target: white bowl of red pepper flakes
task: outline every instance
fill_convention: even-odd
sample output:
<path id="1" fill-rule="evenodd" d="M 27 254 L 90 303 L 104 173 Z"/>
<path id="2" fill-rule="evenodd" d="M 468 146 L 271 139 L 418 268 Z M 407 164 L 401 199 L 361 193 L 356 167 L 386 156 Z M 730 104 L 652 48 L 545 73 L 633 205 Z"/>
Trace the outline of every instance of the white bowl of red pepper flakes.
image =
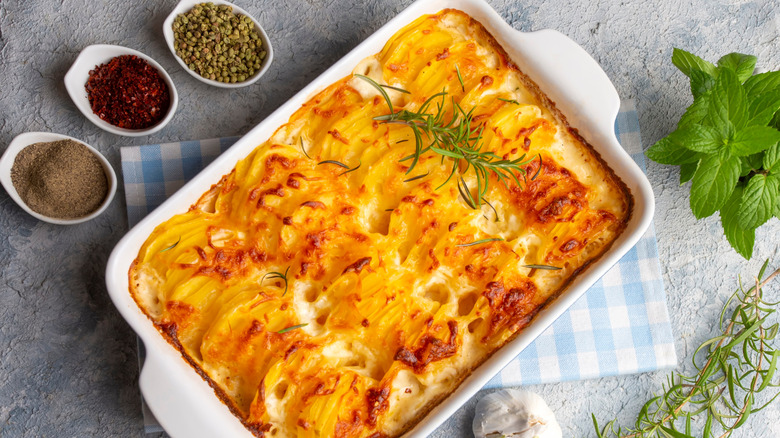
<path id="1" fill-rule="evenodd" d="M 178 95 L 172 80 L 165 70 L 152 58 L 138 51 L 121 46 L 99 44 L 84 48 L 66 74 L 64 80 L 68 93 L 78 109 L 95 125 L 114 134 L 133 137 L 149 135 L 162 129 L 172 118 L 178 105 Z"/>

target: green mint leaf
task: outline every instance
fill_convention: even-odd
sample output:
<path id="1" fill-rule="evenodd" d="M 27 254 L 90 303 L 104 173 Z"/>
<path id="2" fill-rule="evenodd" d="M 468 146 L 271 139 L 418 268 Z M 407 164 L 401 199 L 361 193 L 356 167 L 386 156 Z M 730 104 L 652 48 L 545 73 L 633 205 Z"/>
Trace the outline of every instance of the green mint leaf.
<path id="1" fill-rule="evenodd" d="M 661 164 L 676 165 L 687 163 L 693 163 L 699 160 L 699 154 L 684 147 L 682 143 L 676 137 L 678 131 L 674 131 L 668 136 L 663 138 L 646 150 L 646 155 L 652 160 Z"/>
<path id="2" fill-rule="evenodd" d="M 753 98 L 766 92 L 779 91 L 780 89 L 780 71 L 774 71 L 770 72 L 755 75 L 747 79 L 744 83 L 744 87 L 748 97 Z"/>
<path id="3" fill-rule="evenodd" d="M 738 181 L 741 165 L 740 158 L 718 153 L 717 155 L 707 155 L 702 158 L 694 175 L 690 196 L 690 206 L 696 218 L 700 219 L 711 215 L 722 207 L 728 199 Z"/>
<path id="4" fill-rule="evenodd" d="M 771 173 L 775 173 L 780 174 L 780 143 L 776 143 L 776 144 L 767 149 L 764 155 L 763 160 L 763 168 Z"/>
<path id="5" fill-rule="evenodd" d="M 732 131 L 732 125 L 738 131 L 746 125 L 748 118 L 747 97 L 744 89 L 737 78 L 736 73 L 729 69 L 722 69 L 717 77 L 715 85 L 712 90 L 712 94 L 708 110 L 708 119 L 713 126 L 721 130 L 724 136 L 729 136 Z"/>
<path id="6" fill-rule="evenodd" d="M 774 210 L 774 215 L 780 218 L 780 174 L 773 174 L 771 173 L 767 175 L 767 184 L 773 185 L 775 193 L 775 199 L 772 207 Z"/>
<path id="7" fill-rule="evenodd" d="M 762 168 L 763 159 L 764 155 L 764 152 L 758 152 L 760 153 L 753 154 L 742 158 L 747 160 L 747 162 L 751 167 L 752 169 L 757 170 Z"/>
<path id="8" fill-rule="evenodd" d="M 711 63 L 693 54 L 681 49 L 674 48 L 672 58 L 672 63 L 682 72 L 687 76 L 691 77 L 691 71 L 695 70 L 699 70 L 714 77 L 717 73 L 716 67 Z"/>
<path id="9" fill-rule="evenodd" d="M 741 168 L 739 176 L 742 177 L 746 176 L 751 173 L 754 169 L 750 162 L 748 157 L 742 157 L 740 158 L 741 164 Z"/>
<path id="10" fill-rule="evenodd" d="M 773 216 L 776 204 L 779 200 L 778 195 L 777 179 L 768 177 L 762 174 L 755 174 L 750 179 L 744 191 L 739 209 L 738 220 L 740 228 L 745 229 L 755 229 L 762 225 Z"/>
<path id="11" fill-rule="evenodd" d="M 780 109 L 780 91 L 774 91 L 761 94 L 751 100 L 749 98 L 749 111 L 750 119 L 748 123 L 750 125 L 767 126 L 774 116 Z"/>
<path id="12" fill-rule="evenodd" d="M 680 186 L 691 180 L 698 166 L 698 162 L 694 163 L 684 163 L 680 165 Z"/>
<path id="13" fill-rule="evenodd" d="M 672 141 L 676 141 L 686 148 L 696 152 L 700 152 L 706 154 L 712 154 L 717 152 L 725 146 L 724 139 L 719 131 L 710 127 L 702 125 L 691 125 L 691 126 L 675 131 L 673 136 Z"/>
<path id="14" fill-rule="evenodd" d="M 723 68 L 729 68 L 735 72 L 740 82 L 743 82 L 752 76 L 757 60 L 756 56 L 742 54 L 734 52 L 736 53 L 731 53 L 724 56 L 718 61 L 718 67 Z"/>
<path id="15" fill-rule="evenodd" d="M 736 187 L 731 196 L 720 211 L 721 223 L 726 237 L 728 241 L 735 250 L 746 259 L 751 259 L 755 240 L 755 229 L 743 229 L 739 227 L 738 213 L 743 193 L 743 187 Z"/>
<path id="16" fill-rule="evenodd" d="M 742 166 L 740 177 L 748 176 L 751 172 L 758 170 L 762 168 L 762 164 L 764 153 L 760 152 L 761 153 L 754 154 L 740 158 Z"/>
<path id="17" fill-rule="evenodd" d="M 710 75 L 700 70 L 692 70 L 690 74 L 690 84 L 692 95 L 697 98 L 709 91 L 713 87 L 715 83 L 715 79 Z"/>
<path id="18" fill-rule="evenodd" d="M 764 151 L 780 141 L 780 131 L 771 127 L 763 126 L 748 126 L 743 129 L 737 131 L 729 144 L 729 147 L 732 154 L 740 157 L 758 153 Z"/>
<path id="19" fill-rule="evenodd" d="M 678 128 L 683 128 L 687 126 L 701 124 L 706 117 L 708 112 L 709 104 L 711 93 L 709 92 L 698 96 L 691 105 L 687 109 L 681 118 L 678 124 Z"/>

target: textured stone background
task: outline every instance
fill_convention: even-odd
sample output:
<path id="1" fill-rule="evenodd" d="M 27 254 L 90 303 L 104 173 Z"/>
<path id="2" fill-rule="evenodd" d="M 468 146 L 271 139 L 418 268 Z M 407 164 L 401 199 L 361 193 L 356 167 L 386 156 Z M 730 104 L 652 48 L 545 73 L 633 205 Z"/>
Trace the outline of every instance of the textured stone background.
<path id="1" fill-rule="evenodd" d="M 252 87 L 231 91 L 209 87 L 183 72 L 165 46 L 160 25 L 176 2 L 169 0 L 3 0 L 0 11 L 0 151 L 14 136 L 27 131 L 49 131 L 75 136 L 98 148 L 119 169 L 119 146 L 243 134 L 349 50 L 409 4 L 409 0 L 353 2 L 302 0 L 280 1 L 235 0 L 263 23 L 275 46 L 276 58 L 268 74 Z M 113 246 L 127 229 L 122 190 L 106 213 L 89 223 L 68 227 L 45 224 L 30 217 L 0 189 L 0 437 L 31 436 L 138 436 L 142 435 L 134 335 L 111 304 L 104 286 L 104 265 Z M 673 46 L 684 48 L 713 61 L 732 50 L 759 55 L 759 71 L 780 68 L 780 1 L 633 0 L 588 2 L 571 0 L 525 2 L 489 0 L 513 27 L 525 31 L 554 27 L 579 43 L 602 65 L 624 99 L 636 99 L 645 146 L 667 134 L 690 102 L 685 78 L 669 62 Z M 772 258 L 774 267 L 780 264 L 780 221 L 774 219 L 760 230 L 754 260 L 747 263 L 731 250 L 722 234 L 717 216 L 696 222 L 688 208 L 688 186 L 679 187 L 675 169 L 650 163 L 647 170 L 657 198 L 656 222 L 663 275 L 682 369 L 696 345 L 713 334 L 718 313 L 739 275 L 752 276 L 763 259 Z M 171 74 L 180 94 L 180 107 L 172 122 L 158 134 L 138 139 L 114 136 L 95 127 L 78 112 L 65 91 L 62 78 L 82 47 L 96 43 L 114 43 L 138 49 L 155 58 Z M 642 404 L 665 380 L 666 372 L 536 386 L 558 416 L 567 436 L 591 435 L 590 412 L 602 418 L 632 419 Z M 780 437 L 780 401 L 751 420 L 735 437 Z M 438 437 L 469 436 L 474 399 L 433 435 Z M 776 282 L 772 295 L 780 299 L 780 287 Z"/>

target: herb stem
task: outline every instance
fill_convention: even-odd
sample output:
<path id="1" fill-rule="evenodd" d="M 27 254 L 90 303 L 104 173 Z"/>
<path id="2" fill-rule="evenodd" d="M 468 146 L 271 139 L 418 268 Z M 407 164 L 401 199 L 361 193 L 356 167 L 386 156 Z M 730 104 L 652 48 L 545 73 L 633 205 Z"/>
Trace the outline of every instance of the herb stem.
<path id="1" fill-rule="evenodd" d="M 599 437 L 605 438 L 608 433 L 620 438 L 634 438 L 652 436 L 672 436 L 668 432 L 680 418 L 690 422 L 690 416 L 704 412 L 708 413 L 704 436 L 709 437 L 713 421 L 718 423 L 724 428 L 720 437 L 726 437 L 743 424 L 751 413 L 761 409 L 776 398 L 776 393 L 766 404 L 753 410 L 753 404 L 756 395 L 769 386 L 778 387 L 780 383 L 771 383 L 777 358 L 780 354 L 779 350 L 767 350 L 768 342 L 777 336 L 777 323 L 767 330 L 763 324 L 776 310 L 765 306 L 779 304 L 764 302 L 761 290 L 780 274 L 780 267 L 762 280 L 757 277 L 755 286 L 746 291 L 740 286 L 727 302 L 721 315 L 721 322 L 731 301 L 736 297 L 739 301 L 730 318 L 721 335 L 700 345 L 693 354 L 693 363 L 699 371 L 694 378 L 672 373 L 663 395 L 651 399 L 642 409 L 636 423 L 636 429 L 627 429 L 624 434 L 619 427 L 615 429 L 614 419 L 601 431 L 594 417 L 594 426 Z M 708 351 L 707 359 L 700 368 L 696 363 L 696 355 L 705 347 Z M 715 406 L 728 389 L 730 400 L 723 400 L 724 411 Z M 744 395 L 737 401 L 735 387 Z M 767 370 L 763 369 L 771 358 L 772 363 Z M 690 437 L 689 431 L 678 436 Z M 749 379 L 749 384 L 743 384 L 743 379 Z M 685 410 L 692 404 L 697 407 Z M 656 409 L 651 413 L 647 413 L 650 408 Z M 761 270 L 762 275 L 768 261 Z M 733 420 L 727 424 L 726 419 Z"/>

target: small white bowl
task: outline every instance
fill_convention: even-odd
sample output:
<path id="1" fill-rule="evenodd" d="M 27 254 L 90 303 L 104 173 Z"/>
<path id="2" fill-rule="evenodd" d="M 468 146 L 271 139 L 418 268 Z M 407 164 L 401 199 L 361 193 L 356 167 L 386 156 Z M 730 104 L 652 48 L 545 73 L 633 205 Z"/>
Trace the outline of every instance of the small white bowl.
<path id="1" fill-rule="evenodd" d="M 85 47 L 76 59 L 64 78 L 65 87 L 76 106 L 84 115 L 90 121 L 97 126 L 114 134 L 133 137 L 149 135 L 160 130 L 172 119 L 178 104 L 178 95 L 172 80 L 165 70 L 155 60 L 141 52 L 123 46 L 98 44 Z M 89 77 L 89 72 L 97 66 L 108 62 L 115 57 L 124 55 L 134 55 L 146 61 L 158 71 L 168 87 L 170 98 L 170 105 L 167 113 L 164 118 L 150 128 L 142 129 L 131 129 L 121 128 L 104 121 L 92 111 L 85 86 Z"/>
<path id="2" fill-rule="evenodd" d="M 117 186 L 117 177 L 111 165 L 101 153 L 89 145 L 75 138 L 60 134 L 41 132 L 29 132 L 18 135 L 13 139 L 0 159 L 0 182 L 12 199 L 27 212 L 38 219 L 47 222 L 60 225 L 72 225 L 88 221 L 100 215 L 110 204 L 115 194 Z M 105 172 L 108 185 L 108 192 L 106 198 L 96 210 L 85 216 L 72 219 L 62 219 L 49 217 L 33 211 L 21 198 L 13 184 L 11 176 L 11 170 L 18 153 L 26 147 L 39 142 L 50 142 L 68 139 L 75 141 L 86 146 L 99 160 Z"/>
<path id="3" fill-rule="evenodd" d="M 197 79 L 203 82 L 217 87 L 228 88 L 241 88 L 252 84 L 265 74 L 270 66 L 273 59 L 273 49 L 267 34 L 254 17 L 243 9 L 227 1 L 221 0 L 181 0 L 168 16 L 163 24 L 163 33 L 168 46 L 174 57 L 184 70 Z M 190 11 L 195 5 L 208 2 L 218 5 L 227 5 L 232 7 L 234 13 L 245 15 L 251 19 L 260 36 L 266 55 L 261 66 L 259 71 L 242 82 L 230 83 L 225 83 L 205 78 L 189 68 L 187 64 L 177 55 L 174 43 L 173 23 L 176 16 Z"/>

